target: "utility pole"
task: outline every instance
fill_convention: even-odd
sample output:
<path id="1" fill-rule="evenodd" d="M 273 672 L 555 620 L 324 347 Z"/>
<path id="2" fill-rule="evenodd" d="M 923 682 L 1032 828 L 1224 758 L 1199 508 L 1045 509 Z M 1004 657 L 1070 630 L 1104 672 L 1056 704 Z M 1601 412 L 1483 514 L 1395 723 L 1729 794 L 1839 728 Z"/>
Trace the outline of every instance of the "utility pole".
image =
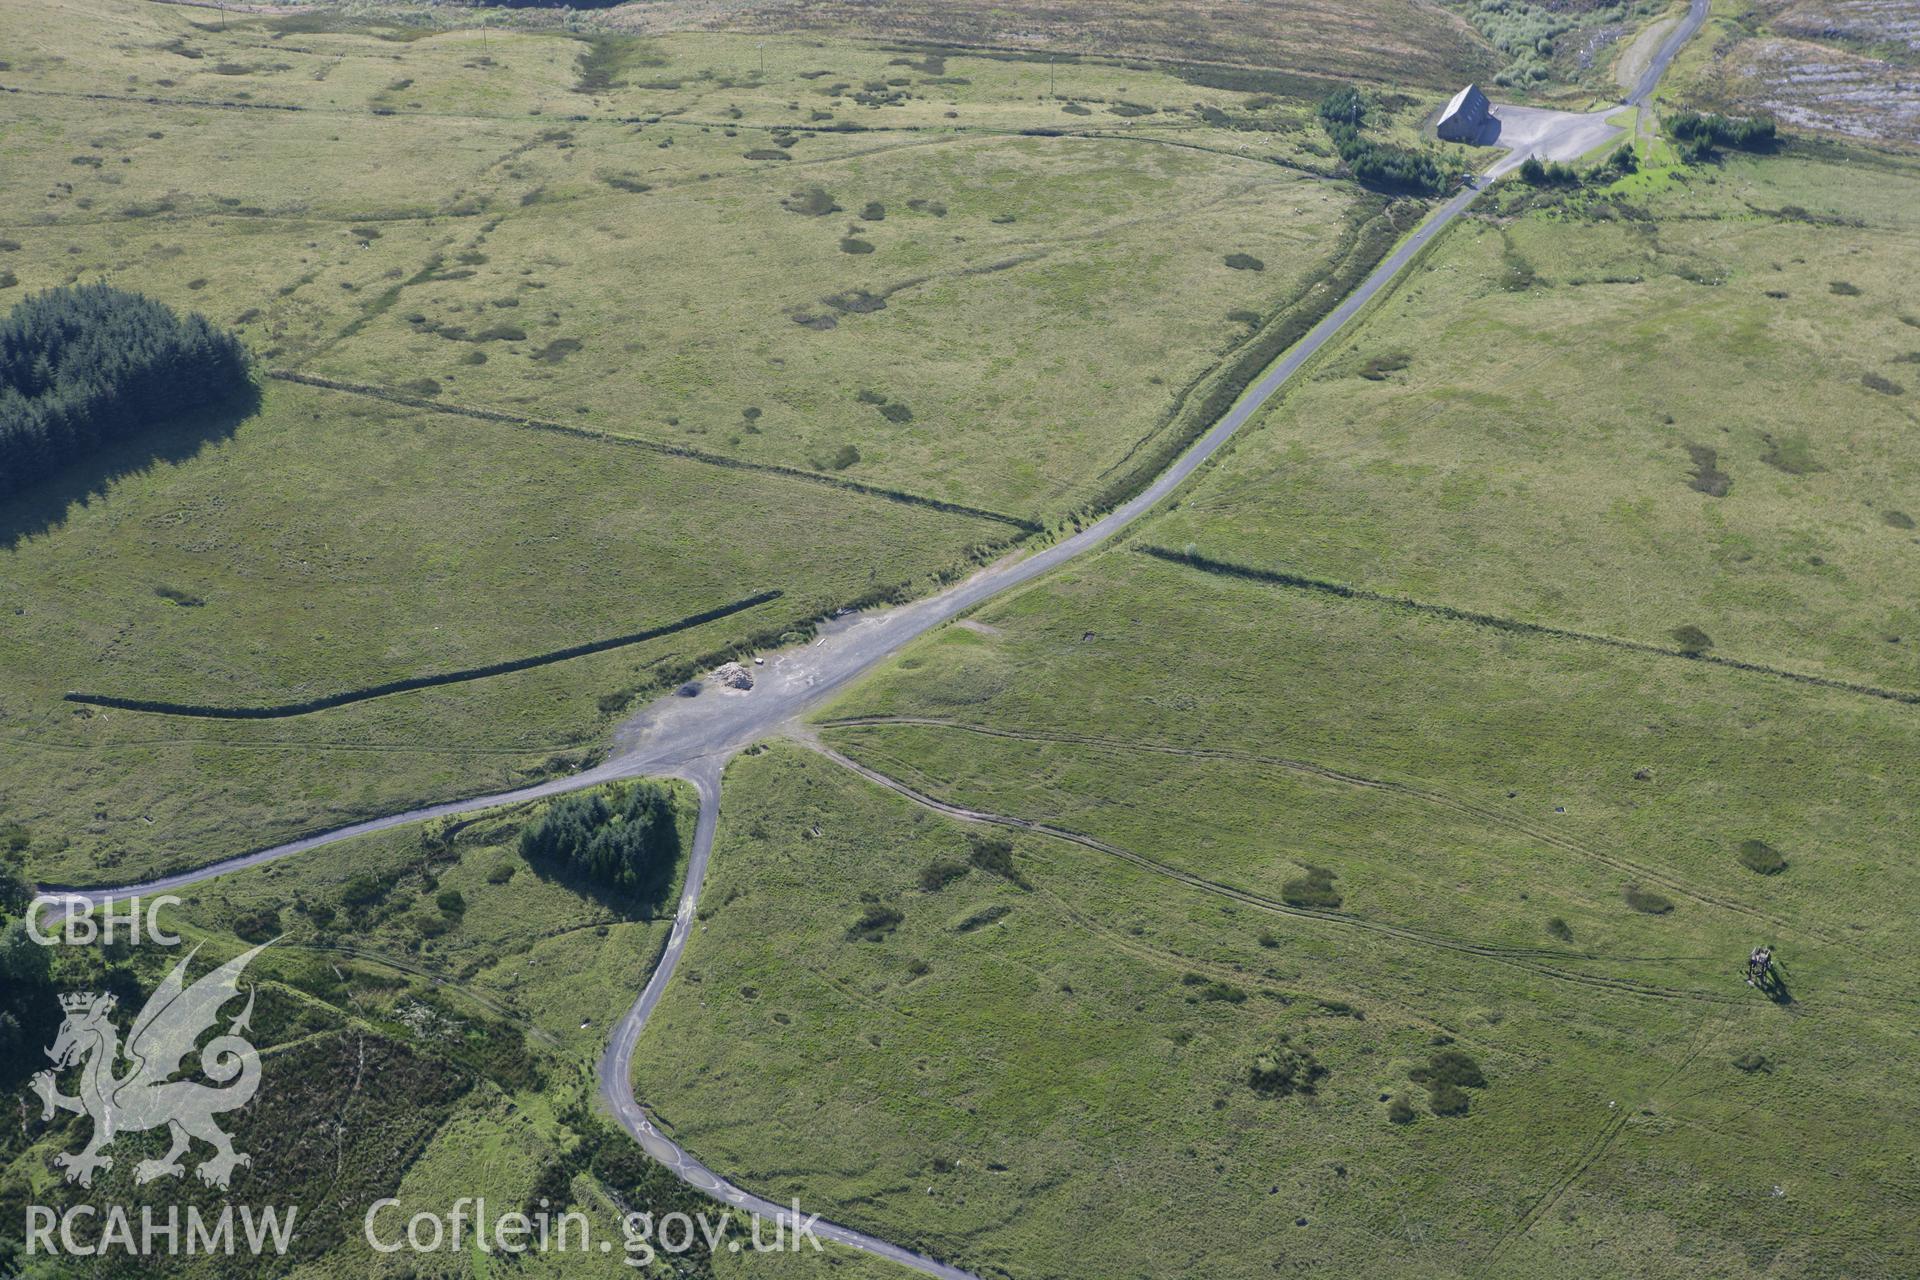
<path id="1" fill-rule="evenodd" d="M 764 54 L 765 42 L 763 41 L 758 43 L 756 47 L 759 51 L 760 67 L 760 77 L 763 81 L 766 75 L 765 52 Z"/>
<path id="2" fill-rule="evenodd" d="M 1056 96 L 1055 91 L 1055 65 L 1057 55 L 1049 55 L 1049 98 Z"/>

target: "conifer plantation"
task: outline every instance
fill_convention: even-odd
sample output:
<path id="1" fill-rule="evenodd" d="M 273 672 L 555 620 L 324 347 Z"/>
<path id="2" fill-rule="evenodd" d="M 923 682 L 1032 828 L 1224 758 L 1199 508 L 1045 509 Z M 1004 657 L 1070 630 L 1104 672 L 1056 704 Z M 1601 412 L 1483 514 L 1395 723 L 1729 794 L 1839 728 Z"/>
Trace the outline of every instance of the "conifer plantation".
<path id="1" fill-rule="evenodd" d="M 100 283 L 46 290 L 17 304 L 0 325 L 0 494 L 12 493 L 110 441 L 137 434 L 193 408 L 224 401 L 248 386 L 247 356 L 239 340 L 196 313 L 181 314 L 155 300 Z"/>

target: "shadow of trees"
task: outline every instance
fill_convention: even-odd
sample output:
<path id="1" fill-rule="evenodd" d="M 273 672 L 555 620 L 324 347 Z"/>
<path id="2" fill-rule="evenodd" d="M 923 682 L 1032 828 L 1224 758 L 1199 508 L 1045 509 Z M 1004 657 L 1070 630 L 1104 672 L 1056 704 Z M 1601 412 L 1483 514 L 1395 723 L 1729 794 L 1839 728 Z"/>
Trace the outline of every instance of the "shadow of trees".
<path id="1" fill-rule="evenodd" d="M 181 413 L 138 435 L 104 442 L 91 454 L 14 493 L 0 497 L 0 549 L 10 549 L 24 541 L 64 526 L 72 511 L 106 495 L 118 480 L 150 471 L 156 463 L 178 463 L 195 457 L 208 445 L 230 438 L 241 423 L 260 410 L 261 392 L 252 383 L 224 401 Z"/>

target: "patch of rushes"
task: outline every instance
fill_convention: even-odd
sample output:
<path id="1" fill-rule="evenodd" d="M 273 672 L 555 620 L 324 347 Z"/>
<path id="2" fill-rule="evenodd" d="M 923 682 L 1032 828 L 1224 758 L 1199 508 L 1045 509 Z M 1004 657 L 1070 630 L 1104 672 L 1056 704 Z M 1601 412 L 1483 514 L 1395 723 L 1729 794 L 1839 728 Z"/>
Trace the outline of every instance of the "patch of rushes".
<path id="1" fill-rule="evenodd" d="M 1344 598 L 1378 603 L 1498 630 L 1586 642 L 1639 653 L 1688 660 L 1911 705 L 1920 705 L 1920 692 L 1896 690 L 1721 656 L 1681 645 L 1671 647 L 1540 624 L 1406 598 L 1294 574 L 1212 559 L 1195 552 L 1174 550 L 1149 544 L 1135 544 L 1133 549 L 1163 561 L 1221 575 Z"/>
<path id="2" fill-rule="evenodd" d="M 1741 842 L 1738 851 L 1738 860 L 1745 868 L 1762 875 L 1777 875 L 1788 867 L 1788 860 L 1767 842 L 1757 839 L 1748 839 Z"/>

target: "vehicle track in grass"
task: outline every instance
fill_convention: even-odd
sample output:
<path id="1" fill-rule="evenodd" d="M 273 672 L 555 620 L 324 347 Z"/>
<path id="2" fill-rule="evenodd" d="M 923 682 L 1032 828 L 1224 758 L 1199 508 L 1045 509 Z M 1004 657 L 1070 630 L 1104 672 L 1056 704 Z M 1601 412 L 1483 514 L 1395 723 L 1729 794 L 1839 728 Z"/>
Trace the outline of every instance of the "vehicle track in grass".
<path id="1" fill-rule="evenodd" d="M 1499 963 L 1555 979 L 1627 995 L 1717 1005 L 1746 1004 L 1738 995 L 1688 990 L 1623 978 L 1577 973 L 1543 961 L 1595 960 L 1609 963 L 1618 957 L 1484 943 L 1330 910 L 1297 906 L 1218 881 L 1077 831 L 1024 818 L 969 808 L 934 798 L 822 744 L 808 744 L 819 754 L 864 778 L 923 807 L 963 821 L 1000 826 L 1067 841 L 1126 862 L 1189 887 L 1274 914 L 1340 926 Z"/>
<path id="2" fill-rule="evenodd" d="M 1605 1156 L 1626 1127 L 1635 1111 L 1633 1106 L 1618 1105 L 1617 1099 L 1612 1105 L 1608 1119 L 1598 1128 L 1572 1160 L 1525 1210 L 1518 1221 L 1499 1237 L 1478 1268 L 1477 1274 L 1484 1275 L 1548 1214 L 1580 1179 Z M 1673 1083 L 1697 1061 L 1703 1051 L 1732 1020 L 1730 1010 L 1717 1020 L 1703 1021 L 1696 1029 L 1680 1059 L 1645 1095 L 1650 1097 Z"/>
<path id="3" fill-rule="evenodd" d="M 1218 760 L 1274 768 L 1357 788 L 1382 791 L 1451 810 L 1601 864 L 1644 883 L 1656 885 L 1705 906 L 1741 914 L 1784 931 L 1798 933 L 1832 945 L 1857 946 L 1855 942 L 1769 914 L 1744 902 L 1709 894 L 1661 870 L 1603 850 L 1479 802 L 1464 800 L 1433 788 L 1369 777 L 1298 759 L 1223 748 L 1188 747 L 1141 740 L 1119 740 L 1095 736 L 1003 729 L 929 717 L 897 716 L 863 716 L 821 722 L 821 729 L 879 727 L 889 724 L 939 728 L 1027 742 L 1081 745 L 1119 752 L 1147 752 L 1205 760 Z"/>
<path id="4" fill-rule="evenodd" d="M 1358 1005 L 1360 993 L 1342 988 L 1316 990 L 1227 962 L 1201 959 L 1129 936 L 1083 912 L 1063 896 L 1039 885 L 1032 890 L 1069 920 L 1116 951 L 1144 963 L 1172 973 L 1202 973 L 1226 983 L 1238 983 L 1254 987 L 1286 1003 L 1296 999 L 1324 1000 L 1330 997 Z M 1405 1009 L 1395 1009 L 1393 1017 L 1428 1034 L 1445 1034 L 1456 1041 L 1493 1049 L 1491 1045 L 1459 1027 L 1424 1018 Z M 1539 1055 L 1501 1046 L 1496 1051 L 1538 1065 L 1546 1060 Z"/>

